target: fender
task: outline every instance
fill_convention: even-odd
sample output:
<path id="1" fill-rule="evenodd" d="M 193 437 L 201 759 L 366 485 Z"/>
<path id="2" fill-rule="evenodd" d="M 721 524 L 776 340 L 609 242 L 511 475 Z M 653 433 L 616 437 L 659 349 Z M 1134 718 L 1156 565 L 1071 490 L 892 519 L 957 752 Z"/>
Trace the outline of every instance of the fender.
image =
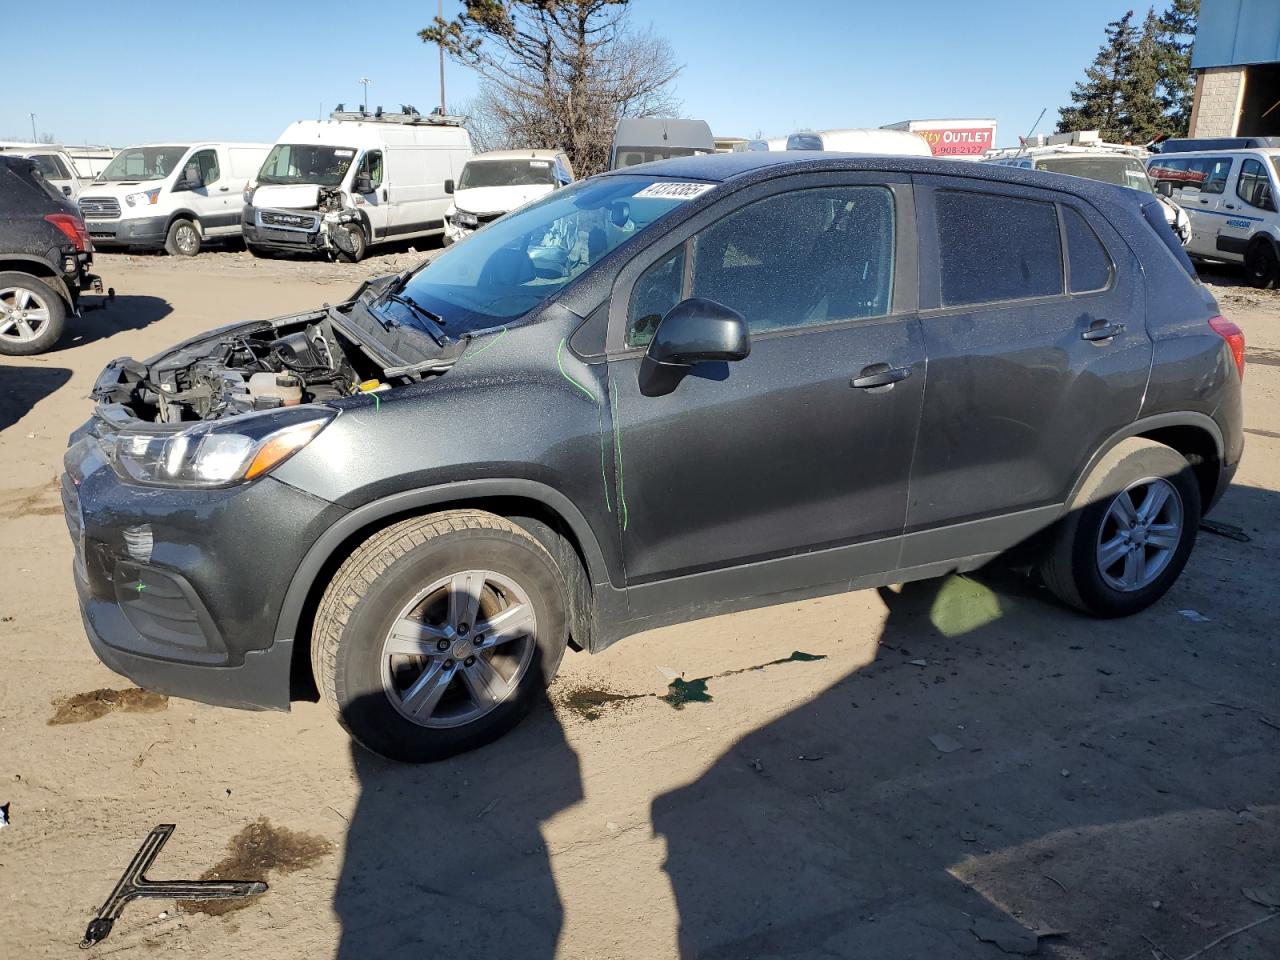
<path id="1" fill-rule="evenodd" d="M 350 511 L 326 530 L 309 549 L 296 570 L 282 603 L 275 633 L 275 642 L 292 641 L 296 636 L 304 607 L 321 570 L 341 544 L 358 531 L 389 516 L 453 502 L 488 498 L 513 497 L 535 501 L 550 509 L 566 522 L 581 545 L 592 584 L 608 583 L 610 578 L 605 560 L 594 532 L 577 507 L 563 494 L 551 487 L 535 481 L 519 479 L 478 479 L 404 491 L 365 504 Z"/>
<path id="2" fill-rule="evenodd" d="M 1084 483 L 1099 461 L 1112 449 L 1123 440 L 1163 428 L 1185 426 L 1201 429 L 1212 437 L 1219 460 L 1223 459 L 1225 447 L 1220 427 L 1212 418 L 1205 414 L 1191 411 L 1185 411 L 1152 415 L 1135 421 L 1117 431 L 1098 448 L 1077 477 L 1070 490 L 1063 508 L 1064 513 L 1070 508 Z"/>
<path id="3" fill-rule="evenodd" d="M 65 303 L 71 312 L 75 312 L 75 304 L 66 283 L 55 267 L 45 258 L 34 255 L 14 253 L 0 255 L 0 273 L 14 267 L 20 268 L 24 265 L 41 268 L 28 270 L 19 269 L 14 272 L 26 272 L 46 283 L 54 290 Z"/>
<path id="4" fill-rule="evenodd" d="M 175 221 L 179 219 L 186 219 L 192 222 L 202 239 L 204 238 L 204 233 L 202 224 L 199 216 L 196 212 L 186 209 L 182 209 L 173 212 L 168 216 L 166 224 L 166 233 L 172 226 Z"/>

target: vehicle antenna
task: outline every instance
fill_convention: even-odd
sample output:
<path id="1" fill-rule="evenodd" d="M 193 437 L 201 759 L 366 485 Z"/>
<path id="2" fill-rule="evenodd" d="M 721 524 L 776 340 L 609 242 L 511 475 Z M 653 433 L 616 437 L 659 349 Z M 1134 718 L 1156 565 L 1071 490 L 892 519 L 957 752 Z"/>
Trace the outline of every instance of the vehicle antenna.
<path id="1" fill-rule="evenodd" d="M 1047 107 L 1041 109 L 1041 111 L 1037 119 L 1028 133 L 1022 140 L 1020 147 L 1016 156 L 1027 149 L 1028 142 L 1034 133 L 1044 115 L 1047 111 Z"/>

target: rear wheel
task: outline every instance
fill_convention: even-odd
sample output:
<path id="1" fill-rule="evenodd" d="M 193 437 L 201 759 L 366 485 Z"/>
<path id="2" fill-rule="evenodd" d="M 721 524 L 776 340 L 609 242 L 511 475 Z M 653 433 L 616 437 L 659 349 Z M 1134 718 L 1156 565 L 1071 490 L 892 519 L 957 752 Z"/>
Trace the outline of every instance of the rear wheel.
<path id="1" fill-rule="evenodd" d="M 1194 546 L 1201 510 L 1199 486 L 1185 458 L 1171 448 L 1155 442 L 1136 438 L 1123 441 L 1103 458 L 1084 485 L 1066 517 L 1060 523 L 1040 568 L 1046 584 L 1061 600 L 1100 618 L 1126 616 L 1146 608 L 1165 594 L 1179 576 Z"/>
<path id="2" fill-rule="evenodd" d="M 1275 248 L 1270 242 L 1262 241 L 1253 244 L 1246 253 L 1245 263 L 1248 280 L 1253 287 L 1261 289 L 1274 289 L 1280 282 L 1280 260 L 1277 256 Z"/>
<path id="3" fill-rule="evenodd" d="M 316 612 L 311 661 L 318 688 L 347 731 L 367 748 L 388 758 L 409 762 L 436 761 L 488 743 L 514 727 L 536 701 L 557 670 L 567 643 L 566 590 L 553 557 L 528 532 L 498 516 L 474 510 L 456 510 L 403 521 L 378 533 L 356 549 L 335 574 Z"/>
<path id="4" fill-rule="evenodd" d="M 178 219 L 173 222 L 169 229 L 165 246 L 166 252 L 171 255 L 192 257 L 198 254 L 201 248 L 202 241 L 200 233 L 196 225 L 192 220 L 184 219 Z"/>
<path id="5" fill-rule="evenodd" d="M 13 356 L 34 355 L 50 349 L 60 337 L 65 326 L 66 305 L 62 298 L 42 280 L 27 274 L 3 271 L 0 275 L 0 354 Z"/>

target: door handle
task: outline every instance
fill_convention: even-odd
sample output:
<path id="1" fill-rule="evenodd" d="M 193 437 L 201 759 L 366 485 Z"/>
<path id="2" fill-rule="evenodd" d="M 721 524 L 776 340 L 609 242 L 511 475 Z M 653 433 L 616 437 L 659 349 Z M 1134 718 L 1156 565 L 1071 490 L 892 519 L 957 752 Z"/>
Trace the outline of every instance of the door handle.
<path id="1" fill-rule="evenodd" d="M 221 192 L 227 192 L 231 189 L 230 188 L 229 186 L 224 186 L 220 188 L 219 188 Z"/>
<path id="2" fill-rule="evenodd" d="M 1237 208 L 1234 204 L 1226 203 L 1225 205 L 1224 203 L 1225 208 L 1229 210 L 1233 210 Z"/>
<path id="3" fill-rule="evenodd" d="M 1201 199 L 1198 201 L 1202 204 L 1208 204 L 1210 201 L 1206 199 Z"/>
<path id="4" fill-rule="evenodd" d="M 859 375 L 851 380 L 850 386 L 857 389 L 864 389 L 868 390 L 885 387 L 892 387 L 895 383 L 907 379 L 911 374 L 911 369 L 907 367 L 892 367 L 886 363 L 876 363 L 863 368 Z"/>
<path id="5" fill-rule="evenodd" d="M 383 201 L 388 201 L 388 191 L 385 187 L 382 192 L 382 197 Z"/>
<path id="6" fill-rule="evenodd" d="M 1125 330 L 1125 324 L 1121 322 L 1114 323 L 1103 320 L 1097 320 L 1087 329 L 1081 333 L 1081 339 L 1088 341 L 1095 342 L 1111 340 Z"/>

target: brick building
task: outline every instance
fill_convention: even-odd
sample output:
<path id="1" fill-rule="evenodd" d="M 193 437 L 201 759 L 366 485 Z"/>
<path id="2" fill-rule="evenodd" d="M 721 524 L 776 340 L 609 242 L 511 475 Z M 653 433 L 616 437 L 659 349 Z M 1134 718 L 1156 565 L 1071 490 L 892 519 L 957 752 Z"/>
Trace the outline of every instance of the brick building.
<path id="1" fill-rule="evenodd" d="M 1192 58 L 1196 79 L 1190 134 L 1194 137 L 1251 136 L 1280 135 L 1280 0 L 1203 0 Z"/>

